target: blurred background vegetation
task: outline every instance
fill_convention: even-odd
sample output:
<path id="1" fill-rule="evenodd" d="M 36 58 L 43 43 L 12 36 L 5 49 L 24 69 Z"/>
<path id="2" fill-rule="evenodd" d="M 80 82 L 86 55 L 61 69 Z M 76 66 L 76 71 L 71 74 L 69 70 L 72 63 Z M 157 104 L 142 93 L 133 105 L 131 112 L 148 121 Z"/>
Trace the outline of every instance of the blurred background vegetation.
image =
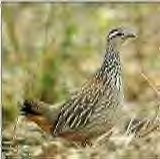
<path id="1" fill-rule="evenodd" d="M 106 35 L 109 30 L 117 26 L 126 26 L 137 29 L 138 38 L 123 47 L 121 56 L 123 63 L 125 99 L 129 103 L 134 105 L 139 102 L 138 107 L 142 110 L 146 108 L 146 103 L 150 108 L 155 104 L 154 93 L 139 73 L 142 67 L 150 78 L 152 79 L 157 88 L 160 88 L 160 4 L 156 3 L 150 4 L 144 3 L 38 3 L 3 3 L 2 6 L 2 94 L 3 116 L 3 122 L 6 124 L 14 120 L 18 113 L 18 104 L 25 98 L 32 98 L 41 100 L 50 103 L 55 103 L 63 100 L 83 83 L 99 66 L 103 59 L 106 42 Z"/>

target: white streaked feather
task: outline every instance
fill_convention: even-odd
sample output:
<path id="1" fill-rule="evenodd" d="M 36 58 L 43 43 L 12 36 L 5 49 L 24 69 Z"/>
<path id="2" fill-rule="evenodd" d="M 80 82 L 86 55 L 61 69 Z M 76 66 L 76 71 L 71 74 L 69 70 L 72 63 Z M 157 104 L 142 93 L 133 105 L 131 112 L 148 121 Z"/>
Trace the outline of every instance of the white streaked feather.
<path id="1" fill-rule="evenodd" d="M 73 121 L 70 126 L 71 130 L 72 129 L 77 121 L 78 117 L 79 116 L 75 116 L 74 120 Z"/>

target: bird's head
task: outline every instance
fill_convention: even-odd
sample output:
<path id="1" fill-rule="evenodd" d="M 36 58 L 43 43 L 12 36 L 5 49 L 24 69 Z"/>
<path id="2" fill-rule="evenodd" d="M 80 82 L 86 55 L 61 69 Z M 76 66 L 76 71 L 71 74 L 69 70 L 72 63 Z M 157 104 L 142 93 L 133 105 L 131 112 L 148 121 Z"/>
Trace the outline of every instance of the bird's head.
<path id="1" fill-rule="evenodd" d="M 118 47 L 125 41 L 130 38 L 135 38 L 136 36 L 136 35 L 133 30 L 132 30 L 125 28 L 115 28 L 117 29 L 112 29 L 109 33 L 107 37 L 107 41 L 112 44 L 115 46 L 113 47 Z"/>

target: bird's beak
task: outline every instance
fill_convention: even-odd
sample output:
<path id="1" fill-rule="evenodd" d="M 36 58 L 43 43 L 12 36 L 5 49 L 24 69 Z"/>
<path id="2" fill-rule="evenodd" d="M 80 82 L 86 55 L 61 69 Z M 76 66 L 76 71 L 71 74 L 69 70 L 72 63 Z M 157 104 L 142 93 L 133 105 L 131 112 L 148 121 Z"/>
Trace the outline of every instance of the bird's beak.
<path id="1" fill-rule="evenodd" d="M 131 38 L 136 38 L 138 36 L 136 34 L 132 32 L 128 32 L 126 36 L 126 37 Z"/>
<path id="2" fill-rule="evenodd" d="M 134 34 L 130 34 L 126 37 L 132 38 L 136 38 L 137 36 Z"/>

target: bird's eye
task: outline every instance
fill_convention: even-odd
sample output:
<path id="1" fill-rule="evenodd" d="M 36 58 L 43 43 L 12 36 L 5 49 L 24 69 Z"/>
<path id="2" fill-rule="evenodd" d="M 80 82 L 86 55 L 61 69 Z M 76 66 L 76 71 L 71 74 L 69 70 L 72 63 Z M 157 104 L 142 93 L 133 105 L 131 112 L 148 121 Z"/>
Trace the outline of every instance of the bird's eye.
<path id="1" fill-rule="evenodd" d="M 124 33 L 119 32 L 118 34 L 117 32 L 117 36 L 124 36 Z"/>
<path id="2" fill-rule="evenodd" d="M 111 39 L 117 37 L 124 37 L 124 33 L 119 31 L 120 30 L 115 29 L 117 30 L 112 30 L 109 34 L 108 38 Z"/>

